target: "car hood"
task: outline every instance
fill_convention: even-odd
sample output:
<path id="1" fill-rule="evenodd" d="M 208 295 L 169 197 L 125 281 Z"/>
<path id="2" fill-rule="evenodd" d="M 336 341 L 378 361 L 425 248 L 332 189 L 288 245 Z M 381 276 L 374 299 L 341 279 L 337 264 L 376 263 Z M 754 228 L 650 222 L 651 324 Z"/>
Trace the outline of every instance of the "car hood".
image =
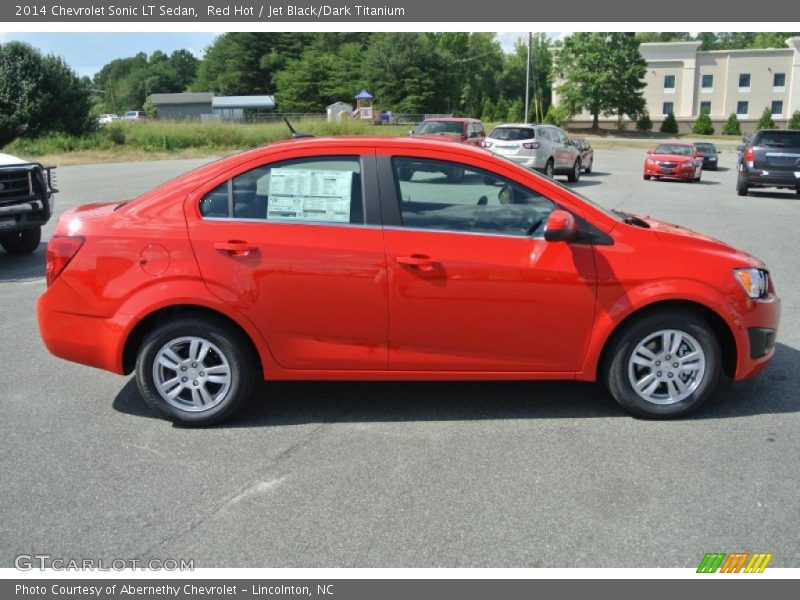
<path id="1" fill-rule="evenodd" d="M 725 257 L 744 266 L 755 266 L 764 267 L 763 261 L 749 254 L 715 238 L 678 225 L 655 219 L 648 216 L 632 215 L 644 221 L 650 226 L 650 230 L 664 243 L 672 245 L 677 245 L 689 242 L 699 251 L 703 251 Z"/>
<path id="2" fill-rule="evenodd" d="M 0 166 L 5 165 L 11 165 L 28 164 L 31 162 L 9 154 L 0 153 Z"/>

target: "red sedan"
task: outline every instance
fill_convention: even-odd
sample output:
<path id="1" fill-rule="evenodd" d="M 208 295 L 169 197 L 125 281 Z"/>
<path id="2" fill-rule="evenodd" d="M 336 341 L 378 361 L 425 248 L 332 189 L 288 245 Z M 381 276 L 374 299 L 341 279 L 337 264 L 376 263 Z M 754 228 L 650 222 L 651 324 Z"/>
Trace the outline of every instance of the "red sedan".
<path id="1" fill-rule="evenodd" d="M 693 144 L 683 143 L 664 143 L 659 145 L 654 149 L 648 150 L 644 165 L 644 171 L 643 175 L 645 180 L 665 178 L 685 180 L 691 182 L 700 182 L 702 173 L 703 158 Z"/>
<path id="2" fill-rule="evenodd" d="M 130 201 L 87 205 L 62 214 L 47 250 L 47 288 L 38 303 L 39 327 L 46 346 L 54 355 L 123 375 L 134 371 L 143 399 L 156 412 L 175 421 L 202 425 L 228 418 L 248 399 L 257 380 L 603 380 L 617 401 L 633 415 L 661 418 L 685 415 L 710 397 L 721 378 L 742 379 L 760 372 L 773 356 L 780 304 L 765 265 L 757 259 L 711 238 L 656 220 L 603 209 L 565 187 L 481 149 L 432 140 L 362 137 L 292 140 L 213 162 Z M 456 167 L 465 173 L 456 181 L 445 174 Z M 400 175 L 414 166 L 410 180 Z"/>

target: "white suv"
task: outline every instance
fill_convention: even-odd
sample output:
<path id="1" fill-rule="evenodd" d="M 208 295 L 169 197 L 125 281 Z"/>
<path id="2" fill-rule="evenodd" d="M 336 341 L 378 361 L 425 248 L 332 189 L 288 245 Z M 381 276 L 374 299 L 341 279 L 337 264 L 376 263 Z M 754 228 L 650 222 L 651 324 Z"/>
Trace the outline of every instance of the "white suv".
<path id="1" fill-rule="evenodd" d="M 569 143 L 564 131 L 556 126 L 543 124 L 503 124 L 494 128 L 483 143 L 484 147 L 499 155 L 527 168 L 538 170 L 551 178 L 555 175 L 566 175 L 571 183 L 579 180 L 582 167 L 579 151 Z"/>

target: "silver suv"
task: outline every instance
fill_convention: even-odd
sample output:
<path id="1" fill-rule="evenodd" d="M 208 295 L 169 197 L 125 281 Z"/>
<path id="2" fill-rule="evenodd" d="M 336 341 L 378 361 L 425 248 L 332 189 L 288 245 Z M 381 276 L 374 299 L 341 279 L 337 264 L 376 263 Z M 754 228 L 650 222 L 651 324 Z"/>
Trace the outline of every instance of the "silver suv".
<path id="1" fill-rule="evenodd" d="M 555 175 L 567 175 L 570 182 L 579 181 L 582 167 L 579 151 L 573 145 L 569 145 L 565 132 L 556 126 L 543 124 L 503 124 L 494 128 L 484 142 L 484 147 L 522 166 L 540 171 L 551 178 Z"/>

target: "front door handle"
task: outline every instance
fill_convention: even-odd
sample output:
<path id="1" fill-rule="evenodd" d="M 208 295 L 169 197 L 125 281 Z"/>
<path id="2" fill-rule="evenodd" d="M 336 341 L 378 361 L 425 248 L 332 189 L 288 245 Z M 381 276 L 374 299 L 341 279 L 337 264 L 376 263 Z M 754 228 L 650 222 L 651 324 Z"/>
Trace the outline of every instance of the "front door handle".
<path id="1" fill-rule="evenodd" d="M 257 248 L 245 241 L 239 240 L 230 240 L 227 242 L 218 242 L 214 243 L 214 248 L 219 251 L 235 256 L 246 256 L 257 250 Z"/>
<path id="2" fill-rule="evenodd" d="M 422 271 L 431 271 L 439 264 L 436 260 L 426 255 L 420 254 L 413 254 L 409 256 L 401 256 L 396 258 L 396 262 L 401 265 Z"/>

